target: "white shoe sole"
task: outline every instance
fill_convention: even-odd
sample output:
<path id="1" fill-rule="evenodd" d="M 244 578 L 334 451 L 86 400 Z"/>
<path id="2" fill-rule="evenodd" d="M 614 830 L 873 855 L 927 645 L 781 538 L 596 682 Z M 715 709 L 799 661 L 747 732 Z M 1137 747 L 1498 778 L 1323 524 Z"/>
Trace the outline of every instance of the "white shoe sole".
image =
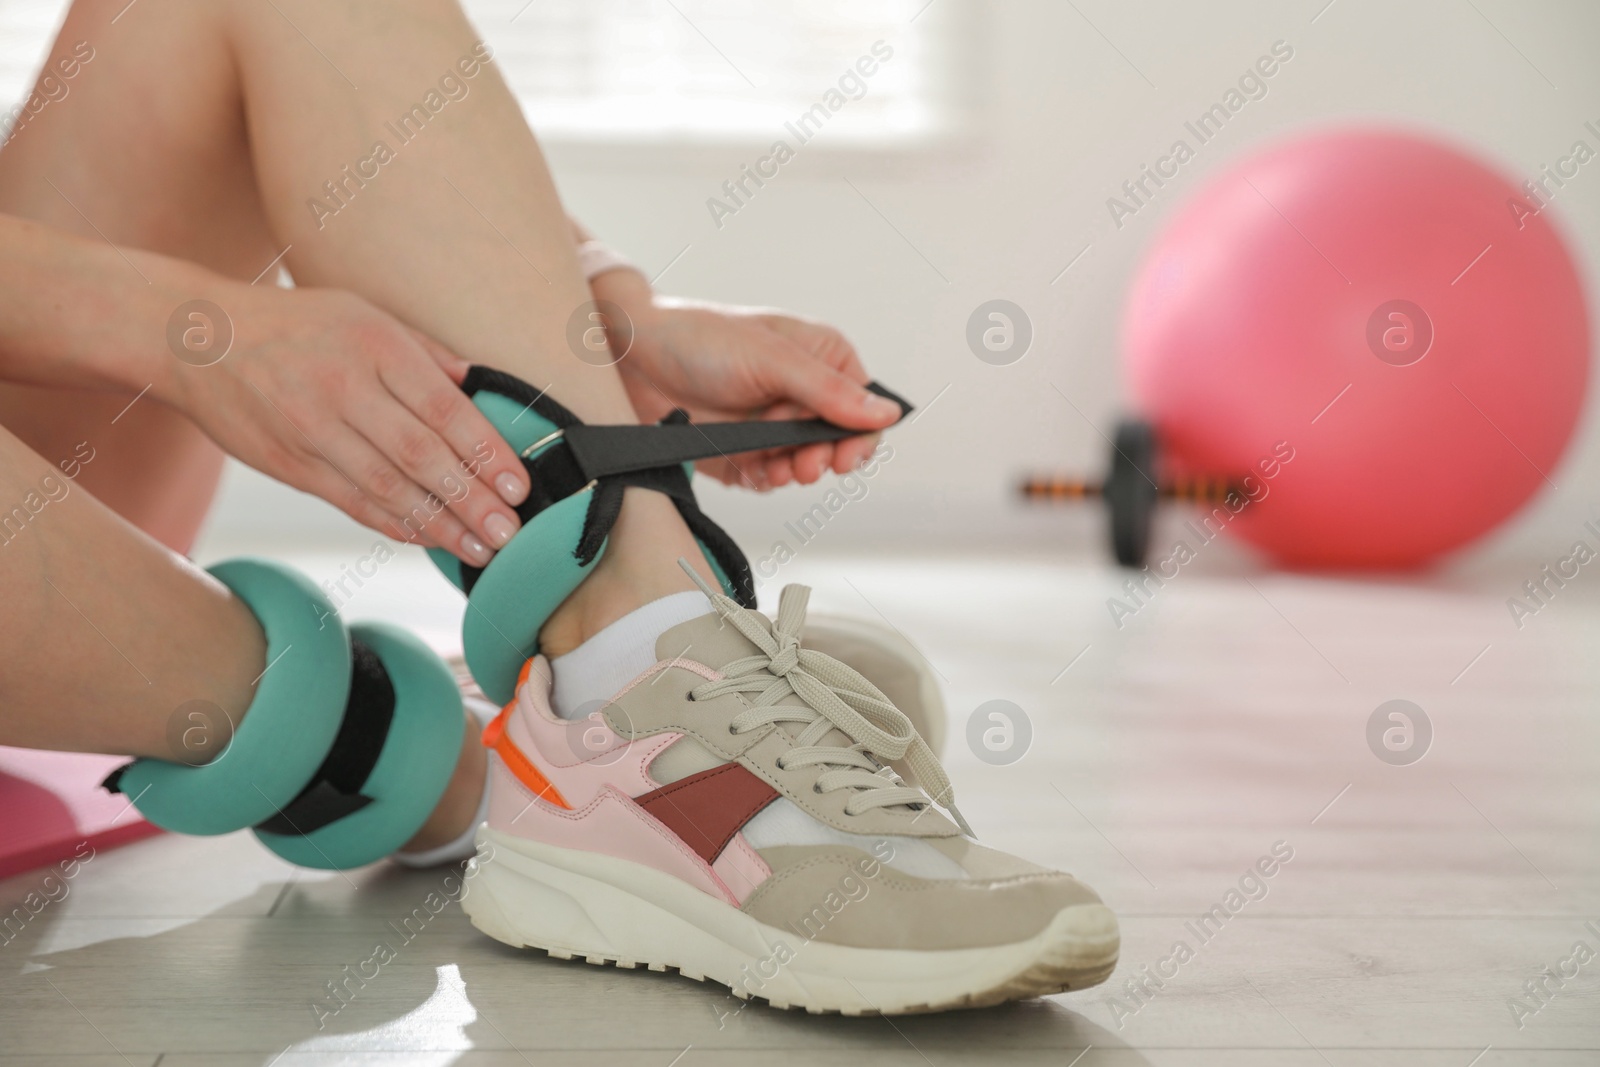
<path id="1" fill-rule="evenodd" d="M 509 946 L 538 948 L 557 958 L 661 971 L 673 969 L 695 980 L 713 979 L 741 998 L 762 998 L 776 1007 L 853 1015 L 918 1013 L 981 1006 L 1088 987 L 1106 980 L 1118 959 L 1119 937 L 1116 919 L 1105 905 L 1076 905 L 1059 912 L 1046 929 L 1025 941 L 983 948 L 926 951 L 855 948 L 814 941 L 765 924 L 661 871 L 615 857 L 539 844 L 484 827 L 478 831 L 478 856 L 469 868 L 462 907 L 476 928 Z"/>

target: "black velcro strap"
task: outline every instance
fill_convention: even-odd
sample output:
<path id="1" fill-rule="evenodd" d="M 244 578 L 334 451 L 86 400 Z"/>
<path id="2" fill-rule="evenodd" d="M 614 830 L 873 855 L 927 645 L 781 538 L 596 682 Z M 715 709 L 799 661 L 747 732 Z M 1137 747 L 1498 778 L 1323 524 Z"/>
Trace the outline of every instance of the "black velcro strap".
<path id="1" fill-rule="evenodd" d="M 528 383 L 507 373 L 479 365 L 471 365 L 460 388 L 470 397 L 482 390 L 488 390 L 522 404 L 561 428 L 582 424 L 580 419 L 562 405 Z"/>
<path id="2" fill-rule="evenodd" d="M 525 525 L 541 512 L 580 491 L 590 480 L 582 475 L 570 451 L 556 444 L 543 450 L 536 457 L 520 459 L 529 479 L 530 490 L 523 502 L 514 509 L 521 524 Z M 462 592 L 470 595 L 483 570 L 461 561 L 460 566 Z"/>
<path id="3" fill-rule="evenodd" d="M 840 440 L 867 432 L 847 429 L 821 419 L 754 421 L 712 423 L 669 422 L 654 426 L 581 424 L 565 427 L 563 439 L 585 481 L 657 467 L 741 453 Z M 913 409 L 907 401 L 875 382 L 866 387 L 872 392 L 895 402 L 901 409 L 901 419 Z"/>
<path id="4" fill-rule="evenodd" d="M 735 601 L 747 608 L 756 608 L 754 580 L 747 558 L 729 535 L 700 509 L 689 479 L 682 466 L 676 465 L 612 476 L 599 482 L 602 488 L 610 484 L 631 485 L 652 489 L 670 497 L 692 535 L 701 543 L 720 567 L 727 578 Z M 617 516 L 615 512 L 600 513 L 591 505 L 579 548 L 593 545 L 595 551 Z M 677 412 L 667 421 L 674 422 L 688 417 L 681 412 Z M 616 510 L 620 512 L 620 490 Z"/>
<path id="5" fill-rule="evenodd" d="M 594 559 L 620 513 L 624 489 L 630 485 L 661 491 L 672 498 L 684 522 L 722 568 L 740 605 L 755 607 L 754 583 L 748 561 L 730 537 L 700 510 L 681 465 L 698 460 L 843 439 L 863 434 L 820 419 L 751 421 L 695 424 L 679 409 L 656 425 L 588 425 L 541 391 L 509 374 L 474 364 L 461 385 L 469 396 L 485 389 L 525 405 L 557 426 L 563 435 L 535 457 L 521 459 L 532 485 L 528 498 L 515 510 L 523 524 L 593 482 L 598 483 L 586 514 L 582 536 L 573 554 L 586 565 Z M 899 405 L 901 420 L 914 409 L 907 401 L 879 383 L 870 382 L 866 389 Z M 483 569 L 460 563 L 462 590 L 470 595 Z"/>
<path id="6" fill-rule="evenodd" d="M 307 835 L 370 804 L 374 799 L 361 793 L 387 741 L 395 706 L 395 693 L 391 679 L 376 652 L 352 636 L 352 672 L 351 689 L 340 729 L 325 759 L 304 788 L 274 816 L 256 825 L 256 830 L 283 835 Z"/>
<path id="7" fill-rule="evenodd" d="M 523 458 L 522 463 L 529 476 L 531 488 L 528 497 L 515 509 L 521 522 L 525 524 L 540 512 L 579 491 L 591 480 L 582 473 L 570 451 L 558 444 L 545 449 L 533 458 Z"/>
<path id="8" fill-rule="evenodd" d="M 683 500 L 694 501 L 688 476 L 680 465 L 671 465 L 609 476 L 599 481 L 585 518 L 584 531 L 574 555 L 584 566 L 593 560 L 620 513 L 624 490 L 629 487 L 647 488 L 667 495 L 681 506 Z"/>
<path id="9" fill-rule="evenodd" d="M 730 536 L 701 510 L 695 500 L 691 497 L 686 501 L 676 500 L 677 509 L 691 532 L 708 551 L 721 568 L 732 590 L 733 599 L 743 607 L 753 609 L 757 607 L 753 576 L 747 558 Z"/>

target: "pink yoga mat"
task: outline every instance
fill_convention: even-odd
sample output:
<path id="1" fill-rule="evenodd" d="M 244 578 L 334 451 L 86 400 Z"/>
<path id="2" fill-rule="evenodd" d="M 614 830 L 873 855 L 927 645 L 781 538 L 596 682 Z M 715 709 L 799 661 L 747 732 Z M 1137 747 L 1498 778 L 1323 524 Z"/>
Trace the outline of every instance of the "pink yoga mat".
<path id="1" fill-rule="evenodd" d="M 114 768 L 127 761 L 126 757 L 19 749 L 0 746 L 0 879 L 70 858 L 86 842 L 99 851 L 158 833 L 160 829 L 145 821 L 123 795 L 109 793 L 98 785 Z"/>

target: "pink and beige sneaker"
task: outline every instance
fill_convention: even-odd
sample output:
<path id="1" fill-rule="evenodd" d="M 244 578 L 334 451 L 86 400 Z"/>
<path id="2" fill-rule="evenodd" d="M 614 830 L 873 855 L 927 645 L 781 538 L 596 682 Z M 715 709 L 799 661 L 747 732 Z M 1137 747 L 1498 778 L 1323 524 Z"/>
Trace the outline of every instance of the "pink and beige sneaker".
<path id="1" fill-rule="evenodd" d="M 543 949 L 553 956 L 709 977 L 741 996 L 816 1012 L 897 1014 L 979 1006 L 1091 986 L 1107 978 L 1118 957 L 1116 918 L 1091 889 L 1071 877 L 978 845 L 966 831 L 945 772 L 905 715 L 857 671 L 800 641 L 808 589 L 786 587 L 775 622 L 707 588 L 715 612 L 667 629 L 655 646 L 660 660 L 587 720 L 563 721 L 549 709 L 549 664 L 539 657 L 526 664 L 514 699 L 483 735 L 492 752 L 489 807 L 463 908 L 478 928 L 504 943 Z"/>

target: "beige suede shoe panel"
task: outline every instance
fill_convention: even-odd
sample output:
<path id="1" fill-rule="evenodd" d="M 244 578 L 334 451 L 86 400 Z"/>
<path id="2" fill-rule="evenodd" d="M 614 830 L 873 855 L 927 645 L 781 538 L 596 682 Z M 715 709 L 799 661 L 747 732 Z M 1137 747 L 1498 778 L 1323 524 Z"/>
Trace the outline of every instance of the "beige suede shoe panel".
<path id="1" fill-rule="evenodd" d="M 1044 873 L 1059 873 L 1009 854 L 980 844 L 970 839 L 960 835 L 933 840 L 930 844 L 953 860 L 977 879 L 1004 879 Z"/>
<path id="2" fill-rule="evenodd" d="M 689 692 L 707 681 L 705 675 L 683 666 L 669 666 L 620 694 L 601 711 L 609 726 L 621 736 L 630 740 L 675 730 L 693 738 L 725 760 L 735 759 L 759 740 L 759 733 L 732 734 L 728 728 L 732 719 L 750 705 L 740 694 L 728 694 L 709 700 L 692 700 Z"/>
<path id="3" fill-rule="evenodd" d="M 711 614 L 684 621 L 663 632 L 656 642 L 657 660 L 691 660 L 716 670 L 735 660 L 757 654 L 761 651 L 740 632 L 717 615 Z M 752 621 L 760 622 L 770 632 L 772 620 L 751 612 Z"/>
<path id="4" fill-rule="evenodd" d="M 759 852 L 774 874 L 745 901 L 742 910 L 757 920 L 805 939 L 858 948 L 932 950 L 979 948 L 1021 942 L 1042 932 L 1061 911 L 1077 905 L 1101 903 L 1094 891 L 1068 875 L 1046 871 L 1009 878 L 937 881 L 914 878 L 897 872 L 866 852 L 844 846 L 777 846 Z"/>

